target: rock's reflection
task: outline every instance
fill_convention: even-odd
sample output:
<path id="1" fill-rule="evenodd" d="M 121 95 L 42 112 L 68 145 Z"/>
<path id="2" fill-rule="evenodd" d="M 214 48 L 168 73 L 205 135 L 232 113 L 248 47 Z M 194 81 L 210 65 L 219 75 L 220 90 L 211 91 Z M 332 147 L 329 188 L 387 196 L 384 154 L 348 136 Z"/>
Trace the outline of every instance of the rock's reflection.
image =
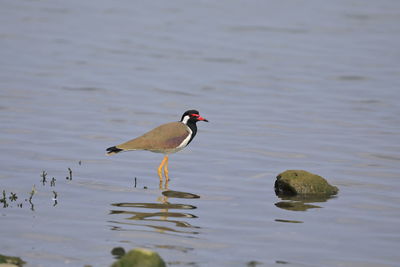
<path id="1" fill-rule="evenodd" d="M 275 203 L 275 207 L 276 206 L 283 209 L 294 211 L 305 211 L 309 209 L 316 208 L 321 208 L 321 206 L 315 205 L 309 203 L 320 203 L 328 201 L 331 198 L 335 198 L 335 196 L 327 195 L 304 195 L 286 196 L 282 196 L 278 195 L 278 196 L 282 201 Z"/>
<path id="2" fill-rule="evenodd" d="M 305 211 L 312 208 L 321 208 L 321 207 L 316 205 L 308 204 L 298 201 L 283 201 L 275 203 L 275 207 L 276 206 L 283 209 L 295 211 Z"/>
<path id="3" fill-rule="evenodd" d="M 328 201 L 331 198 L 335 198 L 335 196 L 329 195 L 321 195 L 315 194 L 313 195 L 296 195 L 292 196 L 282 195 L 277 195 L 282 201 L 275 203 L 275 206 L 282 209 L 293 211 L 307 211 L 308 209 L 321 208 L 323 207 L 314 204 L 316 203 L 320 203 Z M 276 222 L 287 223 L 303 223 L 303 221 L 288 219 L 275 219 Z"/>
<path id="4" fill-rule="evenodd" d="M 199 232 L 192 229 L 199 229 L 199 227 L 193 225 L 183 220 L 197 218 L 197 216 L 191 213 L 185 212 L 179 212 L 179 210 L 193 210 L 198 207 L 188 204 L 170 203 L 167 199 L 172 198 L 190 199 L 199 198 L 200 196 L 191 193 L 174 191 L 169 190 L 162 192 L 162 195 L 157 198 L 158 203 L 114 203 L 110 205 L 118 208 L 110 211 L 110 215 L 128 215 L 119 220 L 108 221 L 114 224 L 111 230 L 126 231 L 133 231 L 138 230 L 142 227 L 150 228 L 158 232 L 165 233 L 199 234 L 197 233 Z M 136 209 L 149 209 L 156 210 L 158 211 L 145 212 L 139 211 Z"/>

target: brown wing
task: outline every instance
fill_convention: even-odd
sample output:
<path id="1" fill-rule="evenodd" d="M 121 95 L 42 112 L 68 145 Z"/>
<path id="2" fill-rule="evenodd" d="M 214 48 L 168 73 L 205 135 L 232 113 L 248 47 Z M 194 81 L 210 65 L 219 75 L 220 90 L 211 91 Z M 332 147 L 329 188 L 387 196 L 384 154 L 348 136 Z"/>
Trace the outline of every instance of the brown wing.
<path id="1" fill-rule="evenodd" d="M 189 132 L 186 125 L 180 122 L 171 122 L 157 127 L 141 136 L 116 146 L 117 148 L 125 150 L 141 150 L 162 151 L 175 148 L 180 145 L 183 141 L 189 134 Z"/>

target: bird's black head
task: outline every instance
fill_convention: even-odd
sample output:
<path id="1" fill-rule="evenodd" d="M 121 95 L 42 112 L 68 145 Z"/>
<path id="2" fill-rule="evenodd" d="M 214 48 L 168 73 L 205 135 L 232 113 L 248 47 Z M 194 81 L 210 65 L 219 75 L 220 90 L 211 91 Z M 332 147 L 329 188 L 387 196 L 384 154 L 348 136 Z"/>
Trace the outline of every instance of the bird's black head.
<path id="1" fill-rule="evenodd" d="M 196 123 L 198 121 L 203 121 L 208 122 L 208 120 L 200 116 L 198 111 L 196 110 L 188 110 L 182 115 L 181 122 L 185 123 L 186 125 L 188 122 L 192 123 Z"/>

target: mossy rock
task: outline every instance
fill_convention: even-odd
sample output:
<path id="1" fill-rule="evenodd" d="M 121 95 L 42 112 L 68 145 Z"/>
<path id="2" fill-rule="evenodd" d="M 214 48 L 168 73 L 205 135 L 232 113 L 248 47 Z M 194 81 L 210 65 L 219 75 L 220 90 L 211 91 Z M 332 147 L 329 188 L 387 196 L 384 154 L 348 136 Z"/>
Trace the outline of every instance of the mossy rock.
<path id="1" fill-rule="evenodd" d="M 117 261 L 113 263 L 114 264 L 110 267 L 165 267 L 166 265 L 164 261 L 159 255 L 159 254 L 153 251 L 146 249 L 139 248 L 137 249 L 131 250 L 122 257 Z"/>
<path id="2" fill-rule="evenodd" d="M 123 257 L 126 253 L 124 249 L 125 248 L 120 247 L 116 247 L 112 249 L 111 254 L 117 259 L 119 259 Z"/>
<path id="3" fill-rule="evenodd" d="M 326 179 L 318 175 L 302 170 L 288 170 L 278 175 L 275 184 L 275 193 L 278 195 L 310 195 L 317 194 L 330 195 L 334 195 L 338 193 L 338 188 L 329 184 Z"/>
<path id="4" fill-rule="evenodd" d="M 21 258 L 17 257 L 7 256 L 0 254 L 0 267 L 1 265 L 8 266 L 18 266 L 18 267 L 22 266 L 27 262 L 24 262 Z"/>

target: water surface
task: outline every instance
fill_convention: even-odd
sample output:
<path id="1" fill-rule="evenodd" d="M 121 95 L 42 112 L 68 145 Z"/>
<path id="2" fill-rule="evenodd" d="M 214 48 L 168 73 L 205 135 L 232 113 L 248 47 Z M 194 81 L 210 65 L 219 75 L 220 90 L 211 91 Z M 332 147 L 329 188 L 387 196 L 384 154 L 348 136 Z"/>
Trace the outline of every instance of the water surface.
<path id="1" fill-rule="evenodd" d="M 0 191 L 5 191 L 9 206 L 1 209 L 1 254 L 20 256 L 30 266 L 109 266 L 114 259 L 110 252 L 115 247 L 131 248 L 144 247 L 157 251 L 170 266 L 274 266 L 280 264 L 291 266 L 397 266 L 399 261 L 400 120 L 399 95 L 400 53 L 400 3 L 394 0 L 374 1 L 326 1 L 179 1 L 135 3 L 130 1 L 3 1 L 0 16 Z M 178 120 L 184 111 L 195 107 L 210 123 L 198 123 L 199 133 L 188 148 L 170 157 L 170 193 L 159 189 L 156 169 L 162 158 L 160 154 L 134 152 L 105 157 L 105 148 L 133 138 L 162 123 Z M 329 199 L 297 200 L 276 198 L 273 187 L 275 177 L 286 169 L 304 169 L 323 176 L 340 189 L 338 196 Z M 47 183 L 41 183 L 41 171 L 47 171 Z M 16 201 L 9 200 L 12 191 L 19 197 Z M 35 193 L 29 203 L 30 192 L 35 184 Z M 55 186 L 49 184 L 54 176 Z"/>

